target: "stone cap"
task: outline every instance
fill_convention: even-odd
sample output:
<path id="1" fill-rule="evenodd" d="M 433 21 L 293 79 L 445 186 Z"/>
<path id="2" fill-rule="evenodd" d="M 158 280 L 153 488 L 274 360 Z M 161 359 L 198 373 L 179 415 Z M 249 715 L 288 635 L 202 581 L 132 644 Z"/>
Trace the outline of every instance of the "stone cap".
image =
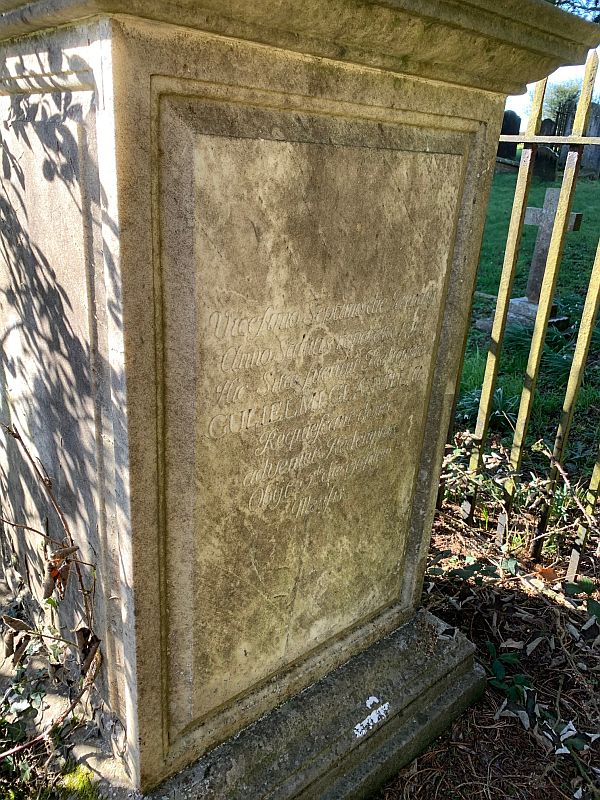
<path id="1" fill-rule="evenodd" d="M 95 16 L 128 15 L 195 28 L 301 52 L 506 94 L 524 92 L 526 83 L 543 78 L 561 65 L 583 63 L 588 49 L 600 44 L 600 27 L 556 8 L 543 0 L 33 0 L 0 0 L 0 41 Z"/>

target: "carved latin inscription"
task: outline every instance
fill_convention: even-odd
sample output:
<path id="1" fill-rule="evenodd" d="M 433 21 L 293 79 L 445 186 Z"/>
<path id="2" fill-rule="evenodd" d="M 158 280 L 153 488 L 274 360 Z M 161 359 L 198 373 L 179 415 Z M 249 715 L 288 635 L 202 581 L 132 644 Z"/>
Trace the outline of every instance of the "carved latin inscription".
<path id="1" fill-rule="evenodd" d="M 395 420 L 399 391 L 410 391 L 416 382 L 422 382 L 428 341 L 416 334 L 418 315 L 413 315 L 413 325 L 401 325 L 409 309 L 415 311 L 431 302 L 427 286 L 415 295 L 394 295 L 362 301 L 348 301 L 280 311 L 271 306 L 252 317 L 238 317 L 227 311 L 210 311 L 205 337 L 218 365 L 211 375 L 213 402 L 205 434 L 225 447 L 229 436 L 236 436 L 251 444 L 256 460 L 239 478 L 248 492 L 243 502 L 250 512 L 263 513 L 276 510 L 293 520 L 301 516 L 322 511 L 347 496 L 347 482 L 373 471 L 392 456 L 392 443 L 401 430 L 401 423 Z"/>
<path id="2" fill-rule="evenodd" d="M 326 134 L 323 119 L 312 131 L 310 117 L 261 113 L 259 131 L 253 132 L 250 111 L 234 136 L 206 130 L 203 114 L 183 101 L 163 112 L 162 147 L 170 156 L 163 161 L 161 207 L 161 270 L 164 335 L 165 600 L 171 737 L 182 734 L 241 697 L 267 679 L 398 601 L 411 500 L 422 439 L 461 175 L 459 155 L 402 149 L 401 134 L 383 133 L 373 124 L 349 122 L 353 144 L 339 143 Z"/>

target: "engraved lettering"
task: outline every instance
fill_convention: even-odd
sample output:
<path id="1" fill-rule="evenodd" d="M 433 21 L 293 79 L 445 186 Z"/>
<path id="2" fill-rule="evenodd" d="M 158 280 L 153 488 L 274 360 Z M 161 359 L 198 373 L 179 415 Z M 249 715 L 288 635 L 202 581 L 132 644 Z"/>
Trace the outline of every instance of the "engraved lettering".
<path id="1" fill-rule="evenodd" d="M 410 294 L 397 292 L 391 296 L 315 304 L 293 309 L 269 307 L 249 315 L 237 315 L 228 310 L 211 311 L 208 320 L 208 334 L 214 338 L 219 367 L 227 377 L 213 387 L 217 407 L 209 417 L 206 433 L 211 441 L 220 442 L 233 435 L 247 441 L 254 460 L 247 463 L 241 483 L 250 514 L 283 514 L 293 520 L 324 512 L 343 499 L 346 483 L 382 467 L 393 455 L 393 443 L 403 433 L 399 424 L 390 424 L 402 389 L 422 379 L 426 369 L 424 361 L 432 343 L 417 334 L 421 310 L 429 301 L 425 292 Z"/>

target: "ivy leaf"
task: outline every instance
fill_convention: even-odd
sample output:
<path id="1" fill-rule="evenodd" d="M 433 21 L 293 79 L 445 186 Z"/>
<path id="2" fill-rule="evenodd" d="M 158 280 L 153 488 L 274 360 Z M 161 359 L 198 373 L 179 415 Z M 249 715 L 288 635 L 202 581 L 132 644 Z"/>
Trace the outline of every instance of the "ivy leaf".
<path id="1" fill-rule="evenodd" d="M 453 554 L 451 550 L 443 550 L 436 553 L 435 554 L 432 560 L 432 565 L 436 564 L 440 561 L 449 557 Z"/>
<path id="2" fill-rule="evenodd" d="M 499 574 L 495 566 L 490 565 L 486 565 L 481 568 L 480 572 L 484 575 L 492 577 L 499 577 Z"/>
<path id="3" fill-rule="evenodd" d="M 505 571 L 515 576 L 517 575 L 519 566 L 517 559 L 513 558 L 508 559 L 502 559 L 501 564 L 501 568 Z"/>
<path id="4" fill-rule="evenodd" d="M 588 748 L 589 746 L 588 742 L 580 736 L 575 736 L 570 738 L 566 741 L 566 745 L 569 749 L 573 749 L 577 751 L 582 751 Z"/>
<path id="5" fill-rule="evenodd" d="M 495 659 L 492 663 L 492 671 L 496 679 L 501 681 L 505 678 L 506 674 L 506 670 L 503 664 L 499 659 Z"/>
<path id="6" fill-rule="evenodd" d="M 592 598 L 588 598 L 587 603 L 587 612 L 590 617 L 594 616 L 600 623 L 600 603 Z"/>
<path id="7" fill-rule="evenodd" d="M 19 715 L 26 711 L 30 708 L 30 703 L 28 699 L 24 697 L 19 697 L 10 703 L 10 713 Z"/>
<path id="8" fill-rule="evenodd" d="M 30 699 L 31 705 L 35 708 L 39 710 L 41 708 L 43 699 L 45 695 L 45 691 L 38 691 L 30 693 Z"/>
<path id="9" fill-rule="evenodd" d="M 596 586 L 593 580 L 583 576 L 577 583 L 566 582 L 564 585 L 564 591 L 566 595 L 573 596 L 584 593 L 591 596 L 596 590 Z"/>
<path id="10" fill-rule="evenodd" d="M 579 591 L 588 595 L 592 595 L 596 590 L 596 586 L 595 582 L 591 579 L 587 577 L 582 577 L 578 582 Z"/>
<path id="11" fill-rule="evenodd" d="M 508 687 L 507 694 L 510 701 L 514 703 L 518 703 L 522 701 L 523 695 L 523 687 L 519 685 L 515 685 Z"/>
<path id="12" fill-rule="evenodd" d="M 436 567 L 432 567 L 428 569 L 428 574 L 430 575 L 437 576 L 441 575 L 445 572 L 442 568 Z"/>

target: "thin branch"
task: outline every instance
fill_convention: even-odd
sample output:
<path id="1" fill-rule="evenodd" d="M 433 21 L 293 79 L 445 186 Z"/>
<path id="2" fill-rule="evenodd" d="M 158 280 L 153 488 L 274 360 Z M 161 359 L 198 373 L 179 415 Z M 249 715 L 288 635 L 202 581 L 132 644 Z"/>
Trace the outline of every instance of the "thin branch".
<path id="1" fill-rule="evenodd" d="M 585 508 L 574 490 L 567 474 L 560 462 L 555 458 L 548 448 L 542 445 L 541 450 L 549 459 L 552 465 L 555 466 L 561 477 L 570 495 L 581 512 L 589 526 L 593 530 L 597 530 L 597 526 L 593 516 Z"/>
<path id="2" fill-rule="evenodd" d="M 43 475 L 34 457 L 30 452 L 17 428 L 0 421 L 0 428 L 4 429 L 6 433 L 17 441 L 40 483 L 43 487 L 50 502 L 59 519 L 65 533 L 68 542 L 70 546 L 74 546 L 74 540 L 67 519 L 58 502 L 51 488 L 51 482 L 48 477 Z M 78 580 L 83 596 L 84 607 L 88 625 L 91 631 L 93 627 L 92 618 L 92 613 L 87 592 L 84 583 L 80 565 L 75 561 L 75 567 Z"/>
<path id="3" fill-rule="evenodd" d="M 51 537 L 47 534 L 39 530 L 25 524 L 17 523 L 0 516 L 0 522 L 11 526 L 33 532 L 43 537 L 47 540 L 55 544 L 60 545 L 62 544 L 62 542 Z"/>
<path id="4" fill-rule="evenodd" d="M 34 629 L 23 629 L 23 633 L 30 635 L 49 639 L 61 642 L 70 646 L 76 649 L 78 648 L 78 645 L 74 642 L 65 639 L 61 637 L 57 637 L 49 634 L 42 633 Z"/>

